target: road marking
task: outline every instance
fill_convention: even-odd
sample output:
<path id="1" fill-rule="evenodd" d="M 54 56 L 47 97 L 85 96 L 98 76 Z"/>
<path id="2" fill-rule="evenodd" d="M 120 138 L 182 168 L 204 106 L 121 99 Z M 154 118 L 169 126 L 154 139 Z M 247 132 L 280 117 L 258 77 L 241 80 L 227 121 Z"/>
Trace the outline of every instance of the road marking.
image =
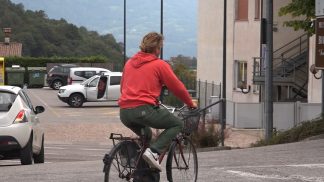
<path id="1" fill-rule="evenodd" d="M 219 170 L 234 169 L 251 168 L 264 168 L 281 167 L 300 167 L 317 168 L 324 168 L 324 164 L 319 163 L 317 164 L 295 164 L 279 165 L 264 165 L 248 166 L 236 166 L 220 167 L 215 167 L 212 169 Z"/>
<path id="2" fill-rule="evenodd" d="M 271 179 L 285 180 L 290 179 L 286 177 L 282 177 L 278 175 L 260 175 L 248 172 L 238 171 L 230 170 L 226 170 L 226 172 L 234 174 L 245 177 L 256 178 Z"/>
<path id="3" fill-rule="evenodd" d="M 292 167 L 300 167 L 315 168 L 324 168 L 324 164 L 301 164 L 297 165 L 287 165 L 285 166 Z"/>
<path id="4" fill-rule="evenodd" d="M 82 148 L 79 150 L 90 151 L 107 151 L 107 149 L 97 149 L 93 148 L 95 149 L 87 148 Z"/>
<path id="5" fill-rule="evenodd" d="M 53 109 L 43 100 L 32 92 L 28 92 L 30 93 L 35 97 L 45 106 L 47 107 L 45 108 L 47 108 L 53 112 L 56 116 L 60 118 L 61 116 L 55 111 L 53 110 L 55 109 Z"/>
<path id="6" fill-rule="evenodd" d="M 62 155 L 58 153 L 47 153 L 46 151 L 45 155 Z"/>
<path id="7" fill-rule="evenodd" d="M 68 148 L 58 147 L 45 147 L 45 149 L 50 149 L 63 150 Z"/>
<path id="8" fill-rule="evenodd" d="M 104 157 L 104 155 L 89 155 L 89 157 Z"/>
<path id="9" fill-rule="evenodd" d="M 238 171 L 231 170 L 227 170 L 226 172 L 234 174 L 245 177 L 252 178 L 270 179 L 283 180 L 301 180 L 309 182 L 322 182 L 324 181 L 324 177 L 308 177 L 300 175 L 292 175 L 285 177 L 278 175 L 261 175 L 248 172 Z"/>
<path id="10" fill-rule="evenodd" d="M 119 116 L 119 111 L 113 111 L 109 112 L 105 112 L 101 114 L 108 115 L 117 115 L 118 114 Z"/>

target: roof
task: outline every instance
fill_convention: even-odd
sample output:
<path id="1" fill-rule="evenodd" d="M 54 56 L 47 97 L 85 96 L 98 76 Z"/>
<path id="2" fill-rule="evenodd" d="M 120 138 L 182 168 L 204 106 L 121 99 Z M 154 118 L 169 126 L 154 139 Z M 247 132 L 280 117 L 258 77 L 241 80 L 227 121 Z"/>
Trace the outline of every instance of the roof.
<path id="1" fill-rule="evenodd" d="M 117 76 L 122 76 L 122 72 L 105 72 L 104 75 Z"/>
<path id="2" fill-rule="evenodd" d="M 5 91 L 13 93 L 18 94 L 18 92 L 22 89 L 20 87 L 14 86 L 4 85 L 6 86 L 0 86 L 0 91 Z"/>
<path id="3" fill-rule="evenodd" d="M 71 69 L 70 67 L 70 72 L 79 71 L 100 71 L 111 72 L 111 71 L 105 68 L 91 67 L 72 67 Z"/>
<path id="4" fill-rule="evenodd" d="M 8 44 L 3 43 L 5 42 L 0 42 L 0 56 L 4 57 L 13 56 L 21 56 L 22 54 L 22 43 L 12 42 Z"/>

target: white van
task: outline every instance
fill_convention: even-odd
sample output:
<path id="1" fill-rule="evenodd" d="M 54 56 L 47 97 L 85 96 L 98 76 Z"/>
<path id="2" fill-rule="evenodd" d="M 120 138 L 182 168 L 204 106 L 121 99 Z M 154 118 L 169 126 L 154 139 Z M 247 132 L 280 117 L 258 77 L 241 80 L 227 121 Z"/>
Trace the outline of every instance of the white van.
<path id="1" fill-rule="evenodd" d="M 79 84 L 91 77 L 95 75 L 100 75 L 103 73 L 107 72 L 111 72 L 110 70 L 102 68 L 92 67 L 73 67 L 75 68 L 70 68 L 70 72 L 67 79 L 67 84 L 70 85 L 75 84 Z"/>

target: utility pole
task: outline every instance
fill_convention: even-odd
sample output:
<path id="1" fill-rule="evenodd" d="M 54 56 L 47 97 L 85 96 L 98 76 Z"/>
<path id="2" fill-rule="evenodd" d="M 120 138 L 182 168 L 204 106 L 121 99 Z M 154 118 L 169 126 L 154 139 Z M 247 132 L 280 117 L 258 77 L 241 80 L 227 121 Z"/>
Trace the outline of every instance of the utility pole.
<path id="1" fill-rule="evenodd" d="M 126 0 L 124 0 L 124 46 L 123 50 L 124 54 L 124 61 L 123 65 L 125 66 L 126 60 Z"/>
<path id="2" fill-rule="evenodd" d="M 265 77 L 265 125 L 266 123 L 265 130 L 265 138 L 267 141 L 272 137 L 273 127 L 273 85 L 272 87 L 273 79 L 273 48 L 273 0 L 266 0 L 266 47 L 265 64 L 266 68 Z"/>
<path id="3" fill-rule="evenodd" d="M 160 24 L 161 22 L 160 29 L 161 29 L 160 32 L 163 36 L 163 0 L 161 0 L 161 14 L 160 19 L 161 17 Z M 160 58 L 163 59 L 163 48 L 162 46 L 160 54 Z"/>
<path id="4" fill-rule="evenodd" d="M 224 0 L 224 11 L 223 28 L 223 68 L 222 83 L 223 81 L 222 94 L 222 115 L 221 132 L 221 138 L 222 146 L 224 146 L 224 131 L 226 128 L 226 34 L 227 28 L 226 30 L 227 18 L 227 4 L 226 0 Z"/>

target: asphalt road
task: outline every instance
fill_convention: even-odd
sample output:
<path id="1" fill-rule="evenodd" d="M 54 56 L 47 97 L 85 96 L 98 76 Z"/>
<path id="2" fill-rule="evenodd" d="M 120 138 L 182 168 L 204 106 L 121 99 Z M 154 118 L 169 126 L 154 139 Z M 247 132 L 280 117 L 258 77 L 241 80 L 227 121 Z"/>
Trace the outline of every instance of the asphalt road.
<path id="1" fill-rule="evenodd" d="M 85 107 L 79 109 L 71 108 L 57 99 L 56 91 L 46 88 L 41 89 L 30 89 L 29 93 L 34 105 L 45 105 L 46 111 L 39 116 L 46 132 L 45 145 L 45 164 L 37 164 L 26 166 L 21 166 L 18 160 L 10 160 L 0 161 L 0 182 L 16 182 L 20 181 L 29 182 L 86 182 L 103 181 L 103 176 L 102 169 L 103 165 L 102 160 L 103 156 L 111 147 L 110 141 L 107 137 L 110 132 L 128 132 L 119 124 L 118 112 L 118 108 L 115 103 L 91 103 L 85 104 Z M 324 139 L 281 145 L 256 148 L 203 152 L 198 153 L 199 167 L 199 174 L 198 181 L 237 182 L 275 182 L 279 181 L 288 182 L 324 182 Z M 165 172 L 161 173 L 161 181 L 166 181 L 165 176 Z"/>
<path id="2" fill-rule="evenodd" d="M 199 172 L 198 181 L 209 182 L 213 181 L 218 182 L 310 182 L 324 182 L 324 139 L 296 143 L 266 147 L 243 149 L 230 150 L 206 152 L 201 152 L 198 154 L 199 164 Z M 80 161 L 75 161 L 47 162 L 44 164 L 25 166 L 21 166 L 13 163 L 5 165 L 0 165 L 0 181 L 9 182 L 16 182 L 20 181 L 29 182 L 86 182 L 103 181 L 103 175 L 102 170 L 103 164 L 101 160 L 94 160 L 91 159 Z M 161 175 L 161 181 L 166 181 L 164 170 Z M 64 154 L 62 150 L 62 159 Z"/>

